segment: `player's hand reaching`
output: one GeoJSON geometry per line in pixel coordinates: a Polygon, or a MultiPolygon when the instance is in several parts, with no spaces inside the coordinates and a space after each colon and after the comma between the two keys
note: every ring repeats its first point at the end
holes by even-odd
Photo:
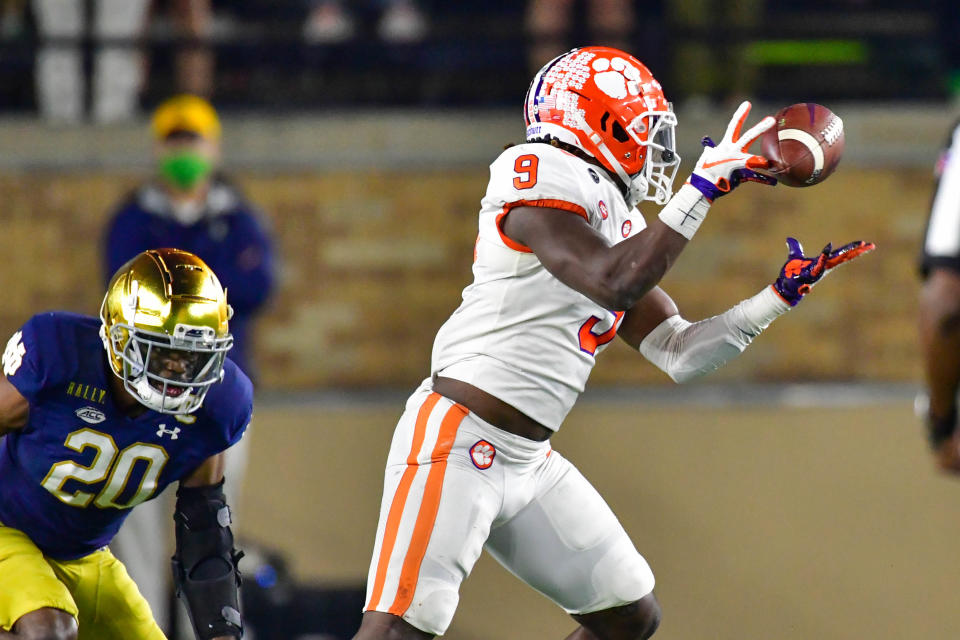
{"type": "Polygon", "coordinates": [[[799,302],[822,277],[838,266],[875,249],[874,243],[861,241],[852,242],[834,250],[829,242],[818,255],[811,257],[804,256],[802,246],[796,238],[789,237],[785,240],[788,248],[788,258],[772,286],[781,298],[793,307],[799,302]]]}
{"type": "Polygon", "coordinates": [[[726,132],[718,145],[711,138],[705,137],[701,140],[704,149],[689,179],[689,183],[700,191],[708,199],[712,201],[730,191],[743,181],[754,181],[770,185],[776,185],[775,179],[758,173],[752,169],[766,168],[770,163],[766,158],[749,153],[748,148],[770,128],[775,124],[774,117],[767,116],[745,133],[741,131],[751,108],[750,101],[744,101],[739,107],[728,125],[726,132]]]}

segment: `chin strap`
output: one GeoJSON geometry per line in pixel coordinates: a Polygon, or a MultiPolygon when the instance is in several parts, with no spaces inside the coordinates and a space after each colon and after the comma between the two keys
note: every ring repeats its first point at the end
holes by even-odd
{"type": "Polygon", "coordinates": [[[624,170],[616,158],[603,141],[600,135],[588,127],[582,120],[580,124],[582,130],[587,134],[609,164],[613,167],[614,171],[626,188],[625,199],[629,207],[633,207],[641,201],[646,194],[648,186],[646,177],[639,175],[635,178],[631,178],[624,170]]]}

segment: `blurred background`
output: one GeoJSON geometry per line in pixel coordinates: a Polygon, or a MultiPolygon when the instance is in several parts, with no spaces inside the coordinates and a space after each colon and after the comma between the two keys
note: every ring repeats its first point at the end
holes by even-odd
{"type": "MultiPolygon", "coordinates": [[[[553,442],[606,496],[657,575],[665,638],[960,638],[960,614],[956,609],[960,484],[934,472],[912,403],[921,378],[916,326],[917,264],[940,150],[960,112],[960,4],[947,1],[840,0],[781,3],[767,1],[467,0],[0,0],[0,255],[4,256],[0,334],[9,335],[36,312],[56,308],[96,315],[109,269],[109,230],[130,202],[144,203],[175,139],[160,135],[150,114],[170,96],[187,92],[208,99],[217,110],[218,176],[247,207],[257,251],[236,251],[229,299],[249,299],[245,347],[258,393],[245,466],[234,492],[239,533],[254,552],[244,563],[249,616],[255,638],[350,637],[358,616],[379,506],[383,462],[406,395],[429,373],[431,341],[469,282],[476,218],[491,162],[506,143],[523,140],[522,99],[531,75],[548,58],[575,45],[612,44],[645,61],[678,111],[681,177],[690,172],[703,134],[719,136],[741,98],[754,100],[753,121],[794,102],[820,102],[844,118],[847,151],[836,175],[812,189],[745,187],[715,206],[708,222],[662,283],[689,320],[717,314],[771,282],[785,258],[784,237],[794,234],[809,250],[857,239],[876,241],[879,250],[819,285],[810,300],[777,322],[738,360],[702,381],[681,388],[621,343],[600,357],[587,392],[553,442]]],[[[561,611],[484,557],[465,586],[449,638],[560,638],[575,626],[561,611]]],[[[158,207],[186,226],[203,224],[204,237],[226,242],[227,227],[175,199],[158,207]]],[[[151,541],[167,539],[167,512],[151,541]]],[[[166,556],[153,575],[166,581],[166,556]]]]}

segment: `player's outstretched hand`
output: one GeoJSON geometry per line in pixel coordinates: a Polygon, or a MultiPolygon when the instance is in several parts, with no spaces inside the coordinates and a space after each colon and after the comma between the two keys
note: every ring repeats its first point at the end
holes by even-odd
{"type": "Polygon", "coordinates": [[[718,145],[710,138],[705,136],[701,141],[704,149],[688,182],[712,201],[727,193],[744,181],[754,181],[775,186],[776,180],[758,173],[752,169],[766,168],[770,162],[762,156],[751,154],[748,150],[752,144],[775,124],[774,117],[768,116],[744,133],[740,133],[752,106],[750,101],[744,101],[738,108],[728,126],[724,136],[718,145]]]}
{"type": "Polygon", "coordinates": [[[795,238],[789,237],[785,240],[788,248],[788,259],[782,267],[779,275],[773,285],[774,290],[791,306],[796,306],[799,302],[822,277],[841,264],[848,262],[876,248],[873,242],[855,241],[834,250],[829,242],[816,257],[804,257],[802,245],[795,238]]]}

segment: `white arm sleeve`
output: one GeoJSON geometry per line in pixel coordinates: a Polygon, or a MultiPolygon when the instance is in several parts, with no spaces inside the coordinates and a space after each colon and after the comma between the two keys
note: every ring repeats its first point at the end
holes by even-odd
{"type": "Polygon", "coordinates": [[[677,314],[666,319],[645,337],[638,350],[651,362],[670,376],[675,382],[682,383],[717,369],[741,353],[776,317],[792,308],[776,294],[772,287],[768,286],[758,294],[741,302],[722,314],[692,324],[677,314]]]}

